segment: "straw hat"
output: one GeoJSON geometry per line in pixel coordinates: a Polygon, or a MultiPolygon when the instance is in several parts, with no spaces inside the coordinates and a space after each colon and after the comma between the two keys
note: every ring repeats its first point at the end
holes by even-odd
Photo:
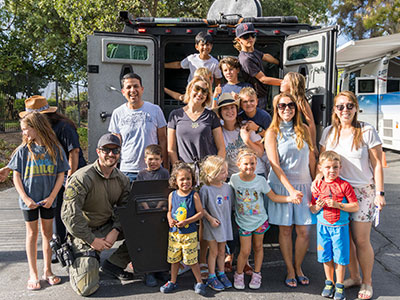
{"type": "Polygon", "coordinates": [[[220,109],[225,106],[232,105],[232,104],[237,106],[238,108],[239,106],[239,101],[234,99],[231,93],[223,93],[219,98],[217,107],[213,108],[213,111],[221,118],[219,114],[220,109]]]}
{"type": "Polygon", "coordinates": [[[20,118],[22,118],[27,114],[31,112],[47,113],[51,113],[56,112],[57,108],[58,107],[49,106],[49,105],[45,97],[37,95],[35,95],[25,100],[25,111],[20,112],[19,114],[20,118]]]}

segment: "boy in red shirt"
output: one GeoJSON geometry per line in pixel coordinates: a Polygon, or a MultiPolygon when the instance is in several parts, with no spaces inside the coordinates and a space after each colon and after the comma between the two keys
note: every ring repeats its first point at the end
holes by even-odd
{"type": "Polygon", "coordinates": [[[323,179],[318,182],[313,190],[313,197],[312,204],[310,208],[311,212],[317,215],[318,222],[317,227],[317,245],[318,261],[323,263],[326,279],[324,288],[321,295],[330,299],[333,295],[335,300],[341,300],[346,299],[343,283],[345,274],[346,265],[349,265],[349,212],[356,212],[359,208],[356,196],[353,189],[349,183],[339,178],[339,174],[341,166],[340,156],[333,151],[325,151],[320,155],[318,167],[320,172],[323,174],[323,179]],[[336,285],[334,290],[334,273],[336,273],[336,285]]]}

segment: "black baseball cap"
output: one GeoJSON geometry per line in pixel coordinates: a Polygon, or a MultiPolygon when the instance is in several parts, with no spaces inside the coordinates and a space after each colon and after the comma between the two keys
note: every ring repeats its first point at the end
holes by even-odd
{"type": "Polygon", "coordinates": [[[115,145],[119,147],[121,147],[121,143],[119,137],[110,133],[106,133],[99,139],[97,147],[100,148],[106,145],[115,145]]]}
{"type": "Polygon", "coordinates": [[[251,23],[242,23],[238,25],[237,26],[235,30],[236,37],[238,37],[238,38],[246,34],[251,33],[256,33],[255,28],[254,30],[254,25],[251,23]]]}

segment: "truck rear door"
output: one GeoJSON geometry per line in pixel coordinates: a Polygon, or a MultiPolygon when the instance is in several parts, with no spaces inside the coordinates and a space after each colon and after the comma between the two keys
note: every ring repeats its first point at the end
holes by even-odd
{"type": "Polygon", "coordinates": [[[143,100],[148,101],[153,103],[159,101],[156,96],[158,87],[156,76],[156,60],[157,54],[156,39],[149,36],[144,36],[119,33],[96,33],[93,35],[88,36],[88,42],[87,46],[88,56],[88,88],[89,110],[88,120],[89,134],[89,161],[93,162],[97,157],[95,149],[99,138],[108,131],[109,122],[112,111],[126,101],[124,97],[121,93],[120,79],[126,74],[131,72],[139,74],[142,79],[142,83],[144,87],[143,100]]]}
{"type": "Polygon", "coordinates": [[[311,106],[317,128],[317,141],[319,139],[322,129],[330,123],[333,98],[336,91],[336,42],[338,29],[337,25],[324,28],[296,34],[288,36],[284,43],[283,60],[283,65],[284,73],[291,72],[298,72],[302,74],[306,77],[306,88],[309,102],[311,106]]]}

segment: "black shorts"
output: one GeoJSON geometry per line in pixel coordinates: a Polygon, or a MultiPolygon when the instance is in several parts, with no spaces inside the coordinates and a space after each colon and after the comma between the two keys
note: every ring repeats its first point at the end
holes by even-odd
{"type": "Polygon", "coordinates": [[[40,218],[43,219],[50,219],[54,218],[54,208],[46,208],[41,206],[37,208],[32,210],[22,210],[24,218],[26,222],[30,222],[38,220],[39,216],[39,210],[40,212],[40,218]]]}

